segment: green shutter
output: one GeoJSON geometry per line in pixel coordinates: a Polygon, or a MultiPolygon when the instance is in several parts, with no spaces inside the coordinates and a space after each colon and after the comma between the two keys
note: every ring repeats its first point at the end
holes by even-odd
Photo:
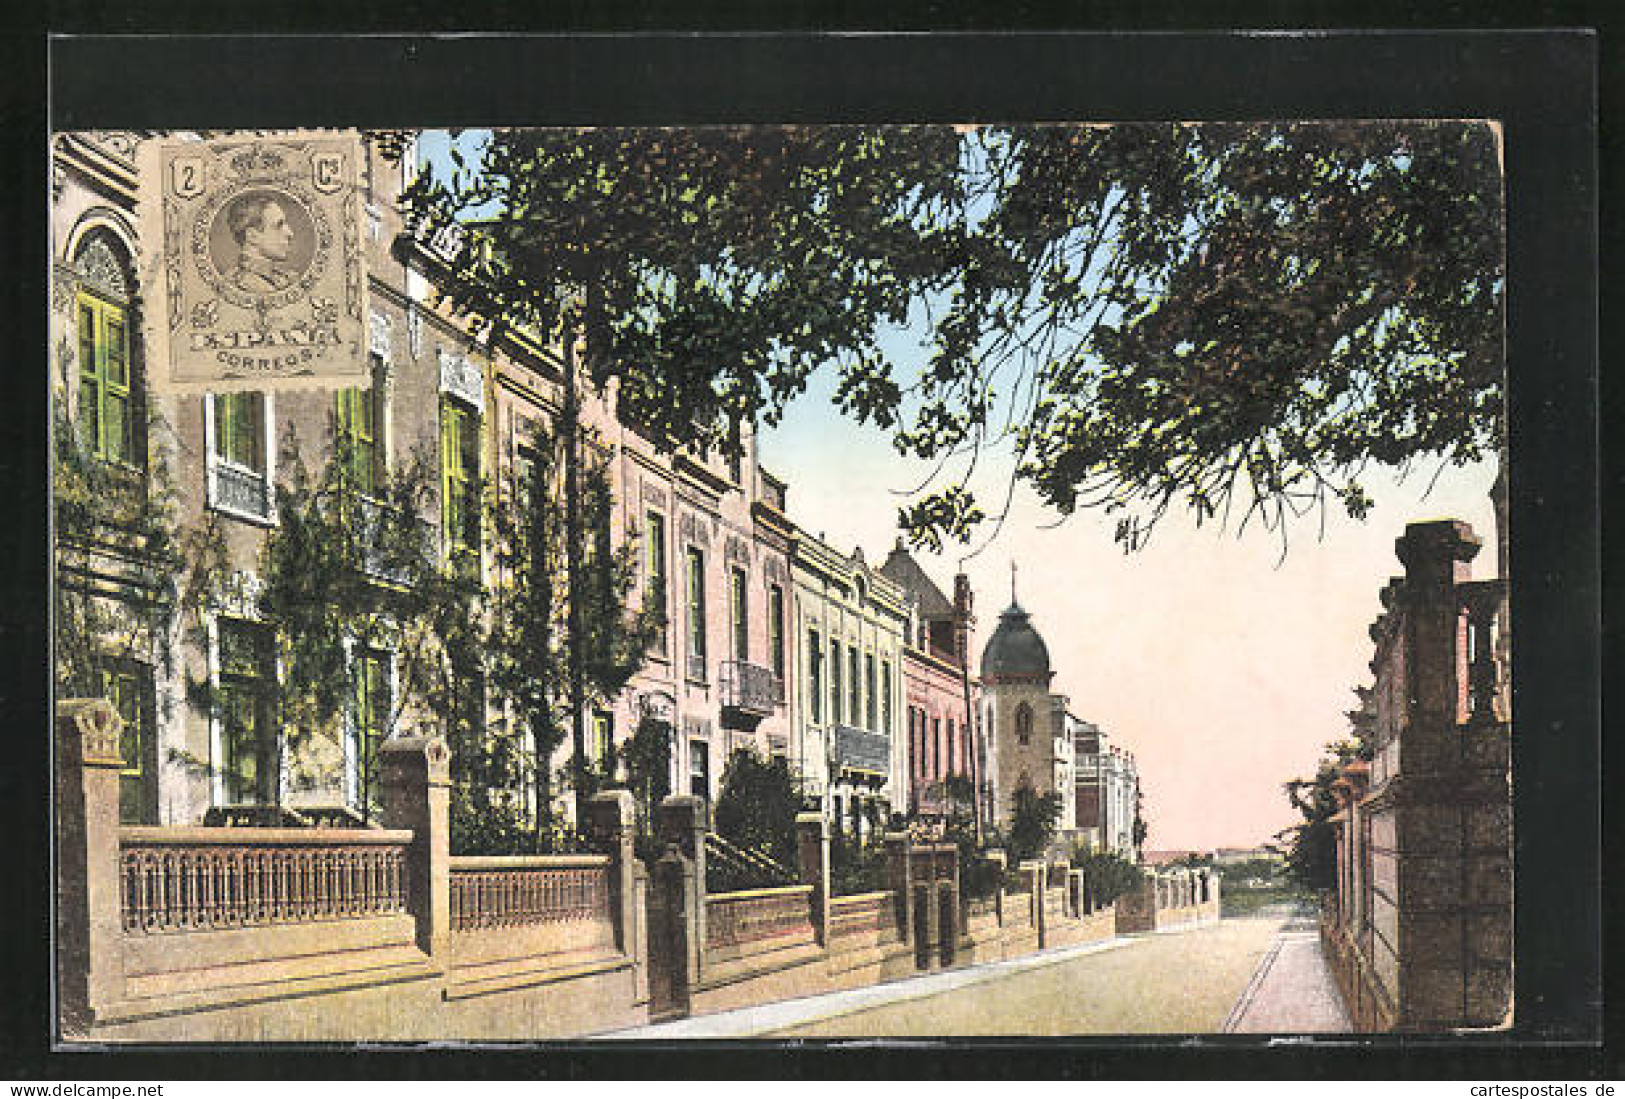
{"type": "Polygon", "coordinates": [[[105,460],[127,463],[132,460],[134,450],[128,327],[124,307],[81,294],[78,300],[79,394],[78,419],[81,435],[87,449],[105,460]]]}

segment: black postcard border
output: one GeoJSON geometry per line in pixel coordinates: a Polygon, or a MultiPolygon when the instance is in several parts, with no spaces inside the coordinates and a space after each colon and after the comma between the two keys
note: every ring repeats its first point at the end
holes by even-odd
{"type": "MultiPolygon", "coordinates": [[[[1597,36],[1582,30],[1467,32],[828,35],[782,34],[502,37],[58,37],[48,44],[50,107],[20,116],[36,130],[11,142],[5,219],[40,249],[34,271],[44,272],[45,129],[638,123],[1468,117],[1502,120],[1507,144],[1511,478],[1518,844],[1518,1027],[1506,1034],[1460,1039],[1379,1040],[1263,1049],[1253,1040],[1012,1040],[903,1045],[708,1043],[620,1049],[564,1044],[443,1051],[348,1048],[181,1050],[96,1054],[47,1052],[50,1006],[45,987],[48,874],[43,737],[47,723],[45,398],[36,349],[46,348],[44,280],[7,287],[18,369],[6,373],[14,425],[6,480],[21,487],[23,521],[4,528],[12,562],[5,605],[14,756],[0,778],[21,874],[6,898],[29,932],[22,950],[11,945],[3,1060],[23,1076],[228,1077],[818,1077],[1471,1076],[1578,1075],[1619,1069],[1601,1046],[1601,826],[1599,410],[1619,413],[1618,392],[1597,393],[1597,36]]],[[[14,74],[40,73],[26,42],[8,41],[14,74]]],[[[1622,887],[1607,881],[1611,910],[1622,887]]]]}

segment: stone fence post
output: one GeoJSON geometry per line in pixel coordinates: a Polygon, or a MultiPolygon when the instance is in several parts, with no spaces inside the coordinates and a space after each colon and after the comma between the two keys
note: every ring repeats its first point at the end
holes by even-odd
{"type": "Polygon", "coordinates": [[[595,847],[611,857],[611,906],[615,914],[615,937],[617,948],[628,954],[634,954],[634,898],[633,869],[636,859],[634,852],[635,802],[629,790],[617,789],[590,796],[585,807],[588,832],[595,847]]]}
{"type": "Polygon", "coordinates": [[[806,812],[797,815],[795,822],[798,847],[798,869],[801,882],[812,886],[810,915],[816,941],[820,946],[827,947],[829,943],[830,873],[830,856],[828,823],[822,812],[806,812]]]}
{"type": "Polygon", "coordinates": [[[1031,908],[1030,915],[1031,922],[1037,933],[1039,949],[1044,949],[1046,940],[1045,917],[1045,863],[1041,860],[1031,860],[1020,863],[1018,868],[1024,877],[1028,888],[1031,908]]]}
{"type": "Polygon", "coordinates": [[[382,818],[386,828],[411,829],[414,837],[408,849],[406,879],[408,908],[416,923],[417,942],[420,949],[443,968],[447,963],[450,929],[450,889],[449,752],[443,738],[396,738],[382,742],[379,753],[382,818]]]}
{"type": "Polygon", "coordinates": [[[88,1030],[99,1010],[124,997],[123,931],[119,882],[119,778],[123,763],[119,742],[123,723],[108,701],[100,699],[75,699],[58,703],[55,750],[57,834],[57,967],[63,1028],[77,1032],[88,1030]]]}
{"type": "Polygon", "coordinates": [[[696,983],[702,974],[706,933],[706,860],[705,839],[710,823],[708,802],[703,798],[691,795],[672,795],[662,800],[657,809],[657,834],[663,844],[676,847],[685,859],[683,904],[688,972],[696,983]]]}
{"type": "Polygon", "coordinates": [[[694,942],[691,904],[693,899],[693,863],[685,857],[676,844],[671,844],[652,870],[648,884],[649,940],[649,958],[647,991],[650,1022],[687,1017],[690,1012],[692,990],[697,980],[697,946],[694,942]]]}
{"type": "Polygon", "coordinates": [[[909,848],[909,836],[905,833],[888,833],[883,837],[888,861],[888,884],[893,893],[901,941],[905,943],[912,943],[914,938],[913,887],[909,848]]]}
{"type": "Polygon", "coordinates": [[[996,872],[995,891],[994,889],[996,922],[1002,930],[1005,921],[1004,904],[1004,879],[1008,865],[1008,856],[1002,849],[990,849],[985,852],[983,857],[995,866],[996,872]]]}

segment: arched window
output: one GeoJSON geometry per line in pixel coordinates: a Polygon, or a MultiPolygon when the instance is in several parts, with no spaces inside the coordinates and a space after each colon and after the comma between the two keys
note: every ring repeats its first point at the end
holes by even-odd
{"type": "Polygon", "coordinates": [[[87,450],[106,460],[128,464],[137,464],[137,392],[132,365],[129,309],[131,281],[127,253],[112,234],[100,229],[89,233],[72,261],[81,279],[75,309],[78,358],[77,425],[87,450]]]}
{"type": "Polygon", "coordinates": [[[1031,708],[1025,701],[1018,705],[1015,714],[1015,725],[1019,743],[1024,746],[1030,744],[1033,728],[1033,713],[1031,708]]]}

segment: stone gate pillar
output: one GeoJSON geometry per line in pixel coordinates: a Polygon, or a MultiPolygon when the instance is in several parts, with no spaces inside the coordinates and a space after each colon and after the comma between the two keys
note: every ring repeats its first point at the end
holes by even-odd
{"type": "Polygon", "coordinates": [[[1397,927],[1399,971],[1396,1026],[1408,1030],[1500,1025],[1509,1010],[1511,994],[1513,895],[1511,856],[1510,727],[1498,705],[1504,670],[1493,663],[1493,640],[1505,584],[1471,581],[1470,563],[1481,547],[1469,524],[1452,520],[1409,525],[1394,547],[1406,570],[1399,606],[1399,643],[1404,647],[1404,720],[1395,723],[1397,735],[1380,749],[1372,772],[1385,780],[1369,801],[1391,805],[1397,868],[1397,927]]]}
{"type": "Polygon", "coordinates": [[[663,843],[676,847],[686,860],[684,910],[687,922],[687,950],[689,971],[697,981],[703,973],[706,932],[706,868],[705,837],[710,828],[709,807],[706,799],[691,795],[673,795],[663,799],[657,810],[657,833],[663,843]]]}
{"type": "Polygon", "coordinates": [[[633,870],[636,859],[634,852],[635,801],[630,791],[620,789],[602,792],[589,798],[586,806],[587,830],[595,847],[611,857],[611,906],[616,915],[615,940],[618,949],[625,953],[633,953],[635,934],[633,870]]]}
{"type": "Polygon", "coordinates": [[[407,853],[407,896],[409,910],[415,921],[417,945],[436,964],[446,965],[450,935],[449,752],[443,738],[386,739],[379,748],[382,819],[387,828],[410,829],[414,836],[407,853]]]}
{"type": "Polygon", "coordinates": [[[65,700],[58,705],[55,742],[57,857],[57,961],[62,1027],[66,1032],[83,1033],[94,1023],[96,1013],[124,996],[123,922],[120,883],[120,825],[119,778],[123,763],[119,740],[123,724],[110,703],[101,699],[65,700]]]}
{"type": "Polygon", "coordinates": [[[649,882],[649,963],[648,997],[650,1022],[658,1022],[686,1017],[690,1014],[692,990],[698,978],[696,966],[698,953],[694,937],[693,913],[690,906],[694,897],[692,863],[674,843],[654,866],[649,882]]]}
{"type": "Polygon", "coordinates": [[[827,948],[829,939],[830,875],[830,858],[828,821],[821,812],[798,813],[795,823],[798,846],[798,869],[801,882],[813,886],[811,897],[811,917],[817,943],[827,948]]]}

